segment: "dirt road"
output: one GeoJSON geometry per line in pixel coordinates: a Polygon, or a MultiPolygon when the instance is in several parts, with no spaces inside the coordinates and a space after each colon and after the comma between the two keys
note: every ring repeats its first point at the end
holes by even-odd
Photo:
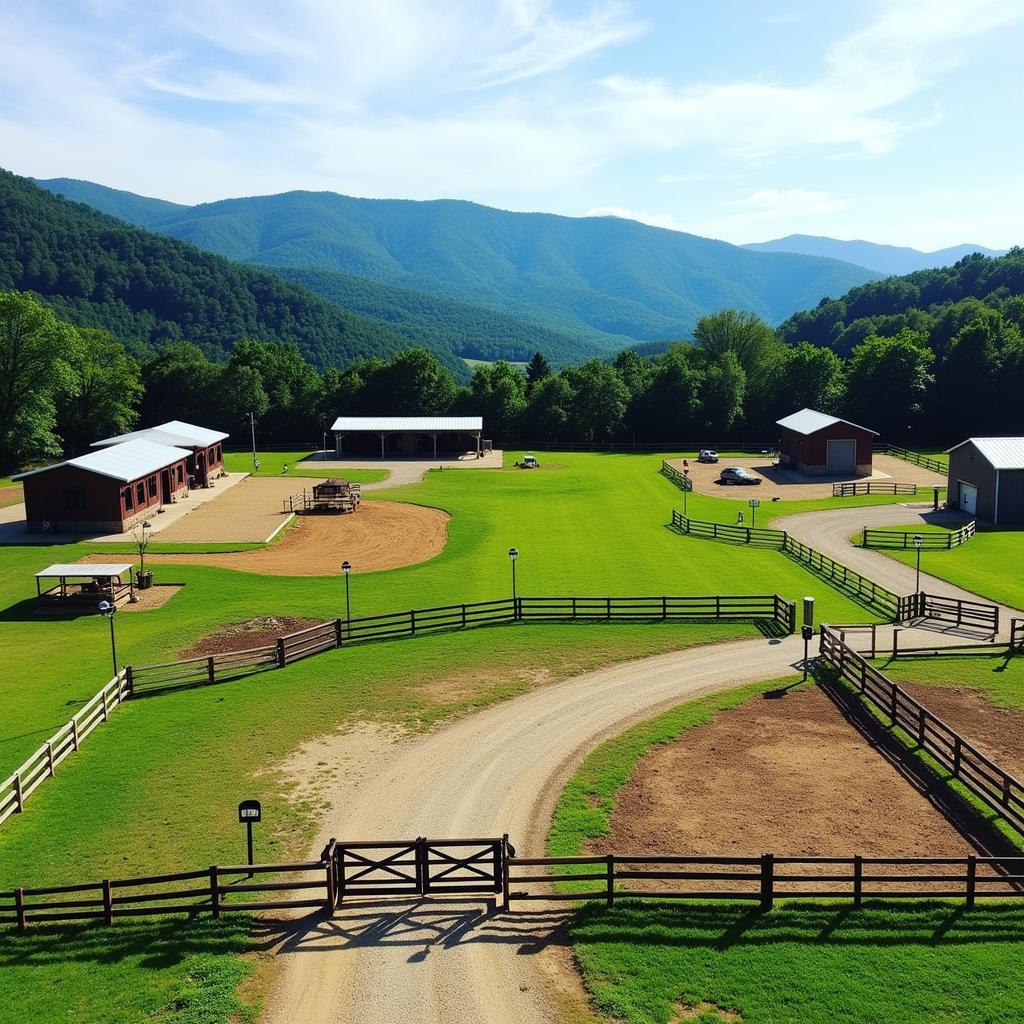
{"type": "MultiPolygon", "coordinates": [[[[317,854],[330,835],[351,838],[495,836],[508,832],[520,855],[541,855],[554,806],[563,785],[590,749],[635,721],[703,693],[790,674],[803,649],[800,640],[790,636],[780,642],[761,638],[693,649],[622,664],[539,689],[411,741],[394,741],[375,731],[334,736],[309,746],[290,768],[299,776],[320,775],[342,765],[342,782],[331,789],[332,807],[311,853],[317,854]]],[[[319,920],[289,937],[278,950],[281,972],[264,1012],[263,1024],[353,1024],[501,1024],[547,1024],[559,1019],[557,1007],[580,1000],[559,944],[560,912],[539,911],[487,916],[484,901],[448,900],[345,904],[333,920],[319,920]]]]}
{"type": "MultiPolygon", "coordinates": [[[[862,548],[853,544],[850,539],[865,526],[876,527],[910,524],[907,528],[912,530],[916,524],[965,521],[963,517],[956,514],[933,513],[930,508],[910,507],[901,504],[864,506],[847,509],[830,509],[793,515],[773,521],[773,528],[786,530],[796,539],[811,546],[899,594],[913,594],[915,587],[915,568],[904,564],[876,550],[862,548]]],[[[990,598],[970,592],[922,571],[921,589],[933,595],[992,603],[990,598]]],[[[1022,615],[1021,611],[1001,606],[1000,619],[1001,633],[1006,634],[1012,617],[1022,615]]],[[[923,565],[927,566],[928,552],[923,552],[923,565]]]]}

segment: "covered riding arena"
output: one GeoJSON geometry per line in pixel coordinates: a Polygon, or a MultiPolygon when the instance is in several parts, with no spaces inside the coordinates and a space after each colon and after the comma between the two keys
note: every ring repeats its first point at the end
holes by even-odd
{"type": "Polygon", "coordinates": [[[385,417],[338,417],[331,428],[335,438],[336,457],[351,456],[390,458],[418,458],[457,457],[469,454],[479,458],[490,443],[482,440],[482,416],[463,416],[413,417],[389,416],[385,417]]]}

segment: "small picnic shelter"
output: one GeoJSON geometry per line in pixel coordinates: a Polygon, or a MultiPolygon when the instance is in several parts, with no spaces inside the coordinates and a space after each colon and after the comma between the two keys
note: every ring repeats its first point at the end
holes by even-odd
{"type": "Polygon", "coordinates": [[[56,563],[36,573],[37,597],[40,604],[44,606],[70,608],[89,608],[95,610],[100,602],[105,600],[115,605],[130,600],[134,597],[132,574],[133,563],[56,563]],[[56,583],[43,590],[42,580],[57,579],[56,583]]]}

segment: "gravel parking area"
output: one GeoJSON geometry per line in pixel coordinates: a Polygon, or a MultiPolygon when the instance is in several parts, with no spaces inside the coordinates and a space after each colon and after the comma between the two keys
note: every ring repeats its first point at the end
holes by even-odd
{"type": "MultiPolygon", "coordinates": [[[[755,491],[759,497],[778,497],[791,500],[832,497],[832,483],[839,482],[873,480],[915,483],[927,491],[934,485],[945,486],[945,477],[895,457],[875,454],[873,461],[874,472],[870,478],[849,476],[808,477],[783,469],[773,468],[771,459],[766,457],[724,458],[717,464],[701,464],[696,461],[696,455],[687,460],[695,492],[708,495],[734,497],[755,491]],[[720,471],[728,466],[739,466],[749,470],[762,478],[762,484],[756,487],[724,486],[718,482],[720,471]]],[[[684,467],[684,459],[672,459],[669,463],[680,470],[684,467]]]]}

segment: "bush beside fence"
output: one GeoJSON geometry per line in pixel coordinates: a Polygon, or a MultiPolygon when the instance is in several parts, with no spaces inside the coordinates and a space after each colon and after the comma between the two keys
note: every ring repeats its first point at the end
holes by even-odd
{"type": "Polygon", "coordinates": [[[820,639],[820,654],[862,698],[885,714],[893,727],[899,727],[911,736],[920,748],[933,758],[970,792],[993,810],[1019,833],[1024,836],[1024,785],[963,737],[865,659],[838,636],[833,628],[823,624],[820,639]]]}

